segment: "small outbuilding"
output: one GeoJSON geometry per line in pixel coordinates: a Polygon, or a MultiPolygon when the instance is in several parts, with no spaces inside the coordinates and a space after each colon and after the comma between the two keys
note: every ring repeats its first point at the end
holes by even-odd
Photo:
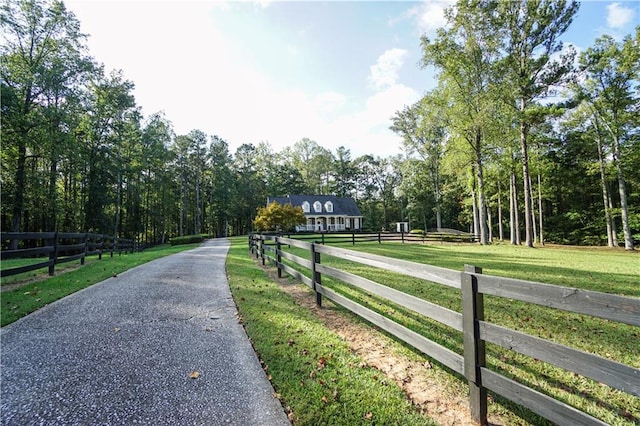
{"type": "Polygon", "coordinates": [[[339,197],[328,195],[290,195],[282,197],[268,197],[267,201],[267,205],[273,202],[277,202],[282,205],[287,204],[301,207],[307,220],[307,224],[297,226],[295,230],[300,231],[322,232],[331,231],[358,231],[362,229],[362,215],[355,201],[349,197],[339,197]]]}

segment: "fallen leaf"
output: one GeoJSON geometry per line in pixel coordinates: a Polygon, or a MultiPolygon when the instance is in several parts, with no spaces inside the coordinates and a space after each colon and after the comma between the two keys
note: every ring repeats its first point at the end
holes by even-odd
{"type": "Polygon", "coordinates": [[[114,332],[116,332],[116,333],[120,331],[121,329],[118,327],[114,327],[114,332]]]}
{"type": "Polygon", "coordinates": [[[371,420],[373,416],[372,412],[368,412],[364,415],[364,419],[367,420],[371,420]]]}
{"type": "Polygon", "coordinates": [[[325,357],[321,357],[317,364],[317,367],[318,371],[322,370],[326,365],[326,359],[325,357]]]}
{"type": "Polygon", "coordinates": [[[293,339],[289,339],[288,341],[288,345],[291,346],[295,345],[295,341],[293,339]]]}
{"type": "Polygon", "coordinates": [[[325,395],[324,397],[323,395],[322,400],[324,403],[328,403],[328,399],[325,395]]]}
{"type": "Polygon", "coordinates": [[[189,373],[189,377],[192,379],[196,379],[199,378],[200,374],[198,371],[192,371],[189,373]]]}

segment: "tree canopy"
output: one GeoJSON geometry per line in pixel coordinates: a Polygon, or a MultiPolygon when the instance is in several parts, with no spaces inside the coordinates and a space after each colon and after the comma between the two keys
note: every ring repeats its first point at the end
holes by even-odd
{"type": "Polygon", "coordinates": [[[99,232],[156,244],[182,234],[237,235],[257,230],[285,230],[304,222],[299,211],[284,211],[291,206],[266,206],[267,198],[301,193],[355,198],[363,215],[364,230],[395,230],[395,222],[408,221],[413,229],[453,228],[475,233],[486,245],[499,238],[530,245],[546,242],[636,247],[640,234],[640,28],[618,40],[605,34],[578,55],[561,42],[561,36],[571,25],[580,4],[563,0],[460,0],[446,11],[447,25],[431,38],[421,37],[422,65],[436,71],[437,87],[389,117],[391,130],[401,136],[400,154],[384,158],[373,155],[354,156],[346,145],[332,151],[311,138],[301,138],[278,152],[267,142],[246,141],[232,152],[224,136],[196,130],[177,135],[170,118],[160,111],[144,117],[134,95],[134,83],[119,69],[110,73],[88,53],[78,19],[58,0],[5,0],[0,10],[2,41],[0,54],[2,141],[0,177],[2,183],[1,230],[26,231],[99,232]]]}

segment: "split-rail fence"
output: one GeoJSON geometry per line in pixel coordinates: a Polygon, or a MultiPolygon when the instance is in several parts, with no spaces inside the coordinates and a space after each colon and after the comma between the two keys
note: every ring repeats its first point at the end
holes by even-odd
{"type": "Polygon", "coordinates": [[[100,260],[103,254],[109,253],[112,258],[114,253],[120,254],[134,251],[136,247],[133,240],[120,238],[101,234],[83,233],[37,232],[31,233],[9,232],[2,232],[1,237],[2,249],[0,253],[1,260],[24,258],[32,258],[35,262],[30,264],[1,270],[0,275],[2,277],[15,275],[39,269],[47,268],[50,276],[55,275],[55,265],[78,260],[84,265],[86,256],[97,255],[100,260]],[[14,249],[9,247],[19,247],[14,249]]]}
{"type": "Polygon", "coordinates": [[[277,266],[278,277],[282,277],[282,271],[299,280],[314,290],[317,304],[321,306],[323,296],[347,309],[417,349],[466,378],[470,387],[469,402],[472,416],[478,424],[487,424],[488,390],[525,407],[557,424],[588,425],[605,425],[606,423],[578,409],[487,368],[484,344],[491,343],[589,378],[624,392],[640,398],[640,369],[560,344],[485,321],[483,298],[485,294],[591,316],[640,327],[640,299],[580,289],[482,274],[481,268],[466,264],[463,272],[310,242],[276,236],[254,234],[249,237],[250,250],[264,265],[268,261],[277,266]],[[415,332],[385,316],[373,311],[322,285],[323,275],[334,278],[421,314],[462,333],[463,337],[463,354],[457,353],[415,332]],[[360,276],[321,264],[322,255],[332,256],[421,279],[460,290],[462,303],[461,313],[399,291],[360,276]],[[295,247],[308,251],[306,259],[284,250],[283,246],[295,247]],[[283,258],[310,270],[310,277],[284,263],[283,258]]]}

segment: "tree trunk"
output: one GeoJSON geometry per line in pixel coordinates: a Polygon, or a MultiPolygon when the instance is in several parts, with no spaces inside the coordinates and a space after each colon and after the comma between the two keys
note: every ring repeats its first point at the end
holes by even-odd
{"type": "Polygon", "coordinates": [[[488,235],[488,243],[491,243],[493,239],[492,222],[492,217],[491,210],[489,205],[487,205],[487,215],[488,235]]]}
{"type": "MultiPolygon", "coordinates": [[[[524,187],[523,191],[525,220],[525,236],[526,240],[525,243],[527,247],[533,247],[533,234],[532,211],[532,205],[531,198],[529,165],[527,139],[527,124],[521,121],[520,128],[521,154],[522,158],[523,182],[524,187]]],[[[521,113],[524,113],[525,103],[524,98],[521,102],[521,113]]]]}
{"type": "Polygon", "coordinates": [[[535,199],[533,193],[533,188],[531,180],[531,176],[529,176],[529,182],[530,194],[529,194],[532,205],[531,211],[532,227],[532,232],[533,240],[534,242],[538,241],[536,225],[536,214],[534,205],[534,201],[535,199]]]}
{"type": "Polygon", "coordinates": [[[517,245],[521,244],[520,230],[519,223],[519,217],[517,197],[516,177],[512,170],[510,178],[511,195],[510,193],[511,201],[510,215],[511,217],[511,244],[517,245]]]}
{"type": "Polygon", "coordinates": [[[480,132],[476,132],[476,172],[478,188],[478,223],[480,234],[480,243],[484,245],[488,244],[489,241],[487,229],[487,209],[484,191],[483,166],[480,148],[481,144],[481,136],[480,132]]]}
{"type": "Polygon", "coordinates": [[[502,220],[503,222],[502,214],[501,193],[500,180],[498,180],[498,200],[497,198],[498,204],[498,224],[499,240],[502,241],[504,240],[503,227],[502,220]]]}
{"type": "Polygon", "coordinates": [[[622,224],[626,250],[634,250],[634,245],[628,218],[628,208],[626,186],[620,161],[620,151],[619,140],[616,136],[614,139],[614,159],[617,171],[618,185],[620,200],[622,224]]]}
{"type": "MultiPolygon", "coordinates": [[[[609,188],[607,191],[607,200],[609,208],[609,212],[611,223],[611,229],[613,245],[614,247],[618,247],[617,230],[615,219],[612,213],[613,209],[613,201],[611,195],[611,191],[609,188]]],[[[608,184],[607,187],[608,189],[608,184]]]]}
{"type": "Polygon", "coordinates": [[[472,218],[473,216],[472,227],[474,236],[477,238],[479,237],[479,227],[477,201],[475,191],[473,188],[471,192],[472,198],[472,218]]]}
{"type": "Polygon", "coordinates": [[[609,203],[610,199],[606,182],[605,168],[605,164],[602,153],[602,144],[600,130],[597,124],[598,123],[596,114],[594,114],[594,118],[596,125],[594,126],[596,131],[596,141],[598,154],[600,178],[601,180],[601,188],[602,192],[606,227],[608,247],[615,247],[614,240],[615,239],[613,228],[613,222],[609,203]]]}
{"type": "MultiPolygon", "coordinates": [[[[436,226],[438,233],[442,227],[441,210],[441,199],[440,182],[438,174],[440,172],[436,169],[434,180],[435,191],[436,213],[436,226]]],[[[425,226],[425,230],[427,229],[425,226]]]]}
{"type": "Polygon", "coordinates": [[[48,212],[46,220],[46,232],[53,232],[57,231],[57,192],[56,188],[57,176],[57,159],[55,154],[52,154],[49,175],[49,184],[48,195],[49,201],[48,212]]]}
{"type": "Polygon", "coordinates": [[[542,205],[541,182],[541,177],[539,173],[538,175],[538,203],[539,225],[539,241],[541,245],[544,245],[543,228],[543,214],[542,205]]]}

